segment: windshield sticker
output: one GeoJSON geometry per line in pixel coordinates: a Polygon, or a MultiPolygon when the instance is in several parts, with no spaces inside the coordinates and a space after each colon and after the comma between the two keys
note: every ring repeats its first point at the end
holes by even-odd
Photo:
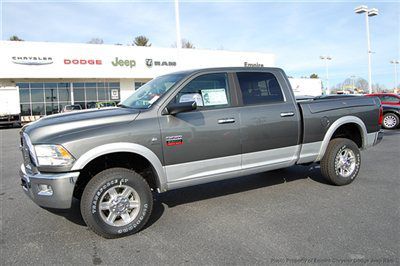
{"type": "Polygon", "coordinates": [[[155,95],[152,99],[147,102],[150,104],[152,104],[157,100],[161,97],[159,95],[155,95]]]}
{"type": "Polygon", "coordinates": [[[185,94],[180,97],[179,102],[179,103],[190,102],[195,101],[198,107],[199,106],[203,106],[203,102],[202,97],[199,93],[188,93],[190,94],[185,94]]]}
{"type": "Polygon", "coordinates": [[[228,103],[226,92],[227,91],[223,88],[219,89],[209,89],[201,90],[201,93],[203,98],[204,106],[227,105],[228,103]]]}
{"type": "Polygon", "coordinates": [[[166,145],[169,146],[174,146],[181,145],[183,144],[183,140],[182,135],[178,135],[174,136],[167,136],[166,139],[166,145]]]}

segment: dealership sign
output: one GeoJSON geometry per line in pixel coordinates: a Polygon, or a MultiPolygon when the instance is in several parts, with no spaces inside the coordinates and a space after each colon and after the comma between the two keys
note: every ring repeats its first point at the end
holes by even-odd
{"type": "Polygon", "coordinates": [[[12,62],[16,64],[29,65],[46,65],[54,63],[52,57],[48,57],[32,56],[13,56],[12,58],[12,62]]]}
{"type": "Polygon", "coordinates": [[[264,65],[257,62],[256,63],[252,63],[244,62],[244,67],[264,67],[264,65]]]}
{"type": "Polygon", "coordinates": [[[69,65],[102,65],[102,60],[96,59],[64,59],[64,64],[69,65]]]}
{"type": "Polygon", "coordinates": [[[151,59],[147,59],[145,60],[146,66],[151,67],[154,65],[155,66],[176,66],[176,62],[174,61],[159,61],[151,59]]]}
{"type": "Polygon", "coordinates": [[[114,61],[111,62],[113,66],[120,66],[124,67],[124,66],[128,67],[129,66],[131,68],[135,66],[136,66],[136,61],[131,59],[127,60],[128,59],[119,59],[117,56],[114,61]]]}

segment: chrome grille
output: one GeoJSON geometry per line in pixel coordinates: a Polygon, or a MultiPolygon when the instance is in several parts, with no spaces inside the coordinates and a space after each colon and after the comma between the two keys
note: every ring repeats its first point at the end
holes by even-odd
{"type": "Polygon", "coordinates": [[[31,159],[29,149],[25,139],[22,134],[21,137],[21,149],[24,163],[25,167],[26,167],[31,164],[31,159]]]}

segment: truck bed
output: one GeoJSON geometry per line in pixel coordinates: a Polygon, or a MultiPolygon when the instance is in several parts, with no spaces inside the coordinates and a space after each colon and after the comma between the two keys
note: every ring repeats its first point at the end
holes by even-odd
{"type": "MultiPolygon", "coordinates": [[[[329,130],[339,119],[342,121],[347,119],[350,124],[357,128],[359,127],[353,119],[359,119],[365,124],[367,135],[362,137],[359,141],[359,147],[362,148],[363,138],[365,143],[368,143],[368,137],[372,138],[373,132],[380,131],[380,125],[378,124],[379,116],[380,101],[376,98],[357,96],[345,96],[339,95],[333,96],[314,97],[297,99],[297,104],[302,115],[301,128],[302,126],[300,141],[302,145],[302,150],[298,163],[304,163],[320,159],[317,155],[324,143],[324,138],[329,135],[329,130]],[[370,132],[372,136],[368,136],[370,132]]],[[[362,132],[364,129],[358,129],[362,132]]]]}

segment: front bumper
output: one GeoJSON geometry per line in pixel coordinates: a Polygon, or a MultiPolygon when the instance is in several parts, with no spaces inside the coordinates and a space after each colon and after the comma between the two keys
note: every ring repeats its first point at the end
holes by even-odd
{"type": "Polygon", "coordinates": [[[66,209],[70,208],[72,200],[75,183],[80,173],[79,172],[57,173],[42,173],[32,174],[28,173],[22,164],[19,174],[21,179],[21,185],[24,191],[34,202],[40,206],[49,208],[66,209]]]}

